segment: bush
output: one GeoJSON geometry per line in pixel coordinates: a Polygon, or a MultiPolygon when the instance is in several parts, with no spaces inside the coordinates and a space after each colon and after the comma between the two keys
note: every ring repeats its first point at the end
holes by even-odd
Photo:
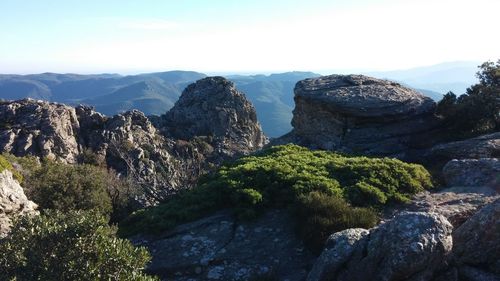
{"type": "Polygon", "coordinates": [[[83,165],[69,165],[53,161],[46,160],[40,168],[34,171],[25,183],[27,197],[37,203],[41,209],[54,209],[63,211],[76,210],[96,210],[105,215],[110,215],[112,211],[112,204],[111,199],[108,193],[108,175],[105,169],[85,164],[83,165]]]}
{"type": "MultiPolygon", "coordinates": [[[[326,151],[314,151],[295,145],[274,146],[253,156],[245,157],[222,167],[216,172],[201,179],[197,188],[180,193],[163,204],[136,212],[121,223],[119,233],[125,236],[141,232],[158,233],[172,228],[179,224],[200,218],[214,211],[229,208],[233,209],[236,216],[241,219],[253,219],[268,208],[292,208],[305,196],[315,191],[329,198],[338,198],[359,206],[380,208],[387,204],[409,201],[409,196],[432,186],[429,173],[420,165],[410,164],[394,159],[385,158],[381,159],[362,157],[349,157],[326,151]]],[[[349,209],[357,210],[347,205],[344,209],[349,209]]]]}
{"type": "Polygon", "coordinates": [[[312,192],[308,194],[301,196],[295,208],[295,215],[297,219],[297,230],[300,237],[304,240],[305,244],[318,255],[324,247],[324,243],[331,234],[348,228],[370,228],[376,225],[378,218],[377,214],[374,210],[366,208],[353,208],[347,202],[341,198],[318,192],[312,192]]]}
{"type": "Polygon", "coordinates": [[[26,216],[16,219],[13,224],[10,235],[0,243],[0,269],[0,280],[131,280],[155,280],[154,278],[144,275],[142,271],[150,258],[145,248],[136,248],[127,240],[116,238],[116,229],[108,225],[106,219],[96,212],[69,211],[65,213],[58,211],[47,211],[43,215],[30,217],[26,216]]]}
{"type": "Polygon", "coordinates": [[[91,151],[87,150],[83,159],[88,159],[90,163],[71,165],[45,159],[40,162],[37,157],[31,156],[17,157],[10,154],[2,154],[12,165],[14,173],[24,180],[22,184],[29,199],[34,201],[43,209],[53,209],[68,210],[75,209],[82,210],[97,209],[108,216],[111,212],[111,221],[116,222],[124,218],[138,208],[134,199],[139,192],[138,186],[128,179],[120,177],[114,170],[108,169],[100,162],[90,161],[98,158],[91,151]]]}

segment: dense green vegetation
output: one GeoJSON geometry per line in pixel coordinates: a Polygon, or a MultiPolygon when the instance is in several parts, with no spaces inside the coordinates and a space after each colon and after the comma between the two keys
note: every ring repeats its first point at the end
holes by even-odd
{"type": "Polygon", "coordinates": [[[437,113],[443,117],[446,124],[450,129],[452,138],[462,138],[469,137],[496,131],[500,131],[500,60],[495,63],[491,62],[486,62],[480,66],[480,72],[476,73],[479,79],[479,83],[468,88],[466,93],[458,97],[454,93],[450,92],[444,96],[442,100],[438,103],[437,113]]]}
{"type": "Polygon", "coordinates": [[[97,212],[91,211],[70,211],[66,212],[54,211],[47,211],[40,216],[26,216],[15,219],[10,235],[0,243],[0,280],[15,280],[19,281],[36,280],[141,280],[156,280],[143,274],[142,270],[151,258],[145,248],[135,248],[129,241],[115,237],[116,229],[109,226],[106,218],[97,212]]]}
{"type": "Polygon", "coordinates": [[[421,166],[402,162],[398,160],[386,158],[381,159],[362,157],[349,157],[326,151],[314,151],[295,145],[286,145],[269,148],[253,156],[243,158],[222,167],[216,172],[201,179],[198,188],[179,194],[160,206],[137,211],[120,225],[120,233],[125,236],[140,232],[158,232],[170,229],[178,224],[199,218],[213,211],[228,208],[233,209],[236,216],[241,219],[253,219],[268,208],[287,208],[294,209],[298,206],[303,206],[304,210],[296,213],[297,226],[307,225],[308,231],[318,231],[324,234],[303,234],[306,239],[324,238],[326,233],[349,227],[369,227],[376,223],[375,209],[391,203],[408,201],[411,194],[421,191],[432,186],[429,173],[421,166]],[[318,220],[310,220],[304,214],[315,210],[310,202],[317,202],[320,210],[317,215],[318,220]],[[337,214],[340,218],[328,218],[333,214],[337,214]]]}
{"type": "Polygon", "coordinates": [[[108,169],[93,158],[91,152],[85,152],[85,160],[88,164],[82,164],[70,165],[46,159],[40,162],[37,158],[30,156],[18,157],[8,154],[3,155],[14,165],[14,169],[23,180],[22,184],[25,192],[29,199],[36,202],[41,210],[49,209],[65,211],[74,210],[96,210],[106,216],[111,216],[112,221],[116,222],[129,214],[133,208],[132,197],[137,194],[136,186],[126,179],[119,178],[114,171],[108,169]]]}
{"type": "Polygon", "coordinates": [[[15,219],[11,232],[0,244],[0,280],[153,280],[153,278],[143,275],[142,271],[150,257],[145,249],[135,248],[128,241],[116,238],[116,227],[110,227],[110,218],[115,222],[130,213],[131,197],[134,191],[133,185],[117,176],[114,172],[105,167],[87,164],[70,165],[45,159],[41,161],[34,157],[17,157],[5,153],[0,159],[0,169],[8,168],[18,174],[28,198],[38,204],[43,215],[30,217],[25,216],[15,219]]]}
{"type": "Polygon", "coordinates": [[[52,161],[46,161],[39,169],[35,170],[24,185],[30,187],[27,191],[29,198],[38,204],[41,209],[52,209],[64,211],[75,210],[96,210],[105,215],[110,215],[112,211],[111,199],[107,191],[108,174],[104,169],[86,164],[82,165],[67,165],[52,161]]]}

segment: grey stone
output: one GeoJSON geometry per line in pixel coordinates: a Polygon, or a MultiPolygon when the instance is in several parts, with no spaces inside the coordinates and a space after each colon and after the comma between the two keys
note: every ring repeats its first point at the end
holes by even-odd
{"type": "Polygon", "coordinates": [[[456,264],[461,265],[480,266],[488,268],[492,272],[500,275],[499,259],[500,261],[500,199],[497,199],[496,201],[484,207],[467,221],[454,231],[453,236],[454,245],[453,248],[453,260],[456,264]]]}
{"type": "Polygon", "coordinates": [[[407,204],[393,207],[395,208],[386,209],[384,216],[386,219],[391,218],[397,213],[403,210],[415,212],[431,212],[438,213],[446,217],[455,228],[458,227],[483,207],[493,202],[500,197],[500,194],[490,187],[484,186],[455,186],[431,192],[427,191],[419,193],[412,197],[411,201],[407,204]]]}
{"type": "Polygon", "coordinates": [[[479,159],[466,159],[458,160],[456,159],[449,162],[443,167],[443,175],[448,186],[487,186],[492,188],[498,192],[500,192],[500,161],[496,158],[483,158],[479,159]]]}
{"type": "Polygon", "coordinates": [[[295,235],[292,221],[287,212],[274,210],[267,213],[260,218],[253,222],[239,223],[227,212],[222,212],[197,221],[179,226],[171,231],[155,237],[138,236],[132,239],[136,244],[146,246],[150,251],[153,257],[152,261],[148,268],[149,272],[156,274],[165,280],[254,280],[259,277],[271,275],[279,280],[303,280],[314,258],[295,235]]]}
{"type": "Polygon", "coordinates": [[[452,248],[452,240],[451,236],[452,226],[443,216],[433,213],[403,212],[391,220],[371,230],[366,234],[363,230],[351,231],[344,231],[334,236],[315,264],[308,278],[308,281],[327,280],[430,280],[436,271],[443,267],[443,262],[452,248]]]}
{"type": "Polygon", "coordinates": [[[251,103],[246,99],[245,95],[237,90],[233,83],[222,77],[208,77],[188,86],[183,92],[181,96],[172,109],[164,115],[161,126],[164,134],[175,139],[190,140],[198,136],[209,136],[213,139],[209,141],[216,151],[231,156],[235,154],[246,154],[262,147],[267,141],[258,122],[255,109],[251,103]]]}
{"type": "Polygon", "coordinates": [[[37,206],[33,201],[28,200],[23,190],[18,181],[14,179],[12,174],[9,170],[0,171],[0,238],[1,238],[8,234],[11,224],[12,218],[23,215],[35,215],[39,213],[36,210],[37,206]]]}
{"type": "Polygon", "coordinates": [[[299,81],[295,88],[295,101],[296,105],[292,122],[294,128],[291,134],[275,141],[275,143],[293,142],[315,148],[375,155],[403,156],[406,151],[414,146],[418,146],[433,140],[424,136],[438,125],[434,112],[435,104],[432,100],[417,92],[394,82],[377,79],[361,75],[332,75],[299,81]]]}
{"type": "Polygon", "coordinates": [[[489,134],[469,139],[439,144],[432,147],[422,152],[421,158],[430,163],[435,162],[439,162],[444,164],[454,159],[469,159],[492,158],[500,158],[500,132],[495,133],[489,134]]]}

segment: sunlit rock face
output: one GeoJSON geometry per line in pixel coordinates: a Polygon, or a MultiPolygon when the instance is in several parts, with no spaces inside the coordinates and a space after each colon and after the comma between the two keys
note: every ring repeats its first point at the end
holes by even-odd
{"type": "Polygon", "coordinates": [[[434,115],[435,103],[429,98],[411,89],[394,82],[377,79],[361,75],[333,75],[299,81],[295,88],[295,101],[296,105],[292,122],[294,128],[291,134],[287,137],[293,141],[310,147],[324,149],[375,155],[390,155],[395,156],[405,153],[408,149],[421,146],[428,141],[422,137],[434,128],[437,123],[434,115]]]}

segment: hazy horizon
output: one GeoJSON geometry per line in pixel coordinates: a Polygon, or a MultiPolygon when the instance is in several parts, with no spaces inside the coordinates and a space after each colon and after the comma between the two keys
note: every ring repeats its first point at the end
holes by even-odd
{"type": "Polygon", "coordinates": [[[296,71],[311,71],[319,74],[399,70],[459,61],[478,62],[499,59],[500,39],[496,34],[496,13],[500,8],[500,1],[490,0],[465,1],[433,0],[414,1],[410,0],[342,1],[315,0],[239,1],[218,0],[209,2],[198,0],[176,1],[64,1],[60,0],[42,1],[28,0],[24,1],[4,1],[0,3],[0,35],[2,39],[0,46],[0,73],[25,74],[49,72],[62,73],[108,73],[131,74],[179,69],[214,74],[248,74],[296,71]]]}
{"type": "Polygon", "coordinates": [[[70,74],[81,75],[118,75],[122,76],[147,74],[152,73],[183,71],[190,72],[188,71],[198,72],[210,76],[236,76],[240,75],[243,76],[264,75],[268,76],[274,74],[279,74],[295,72],[309,72],[322,75],[345,74],[358,74],[385,73],[410,71],[422,68],[432,68],[442,66],[450,65],[450,68],[456,67],[455,63],[459,65],[465,64],[469,66],[479,67],[482,62],[478,61],[456,61],[452,62],[444,62],[431,65],[427,65],[403,69],[404,68],[382,70],[362,68],[358,69],[336,69],[316,71],[312,70],[283,70],[247,71],[205,71],[205,72],[187,69],[162,69],[147,71],[148,70],[143,71],[139,70],[135,71],[109,72],[94,72],[90,71],[74,72],[66,72],[46,71],[34,72],[12,73],[6,72],[0,73],[0,75],[37,75],[46,73],[63,74],[72,75],[70,74]]]}

